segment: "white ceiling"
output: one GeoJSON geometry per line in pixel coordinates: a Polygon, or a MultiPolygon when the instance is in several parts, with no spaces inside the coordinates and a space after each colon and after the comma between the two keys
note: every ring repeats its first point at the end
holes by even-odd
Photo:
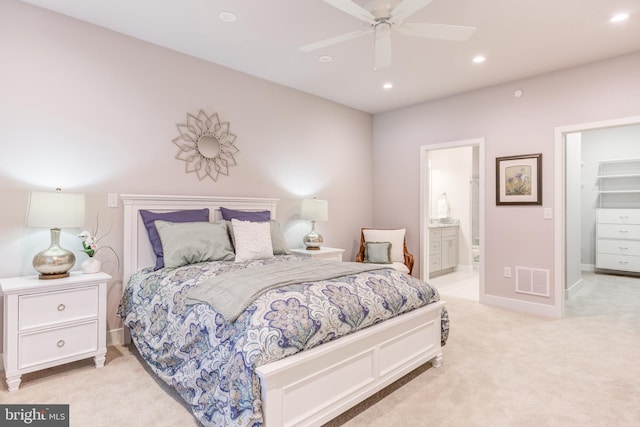
{"type": "MultiPolygon", "coordinates": [[[[366,28],[366,24],[320,0],[23,0],[29,3],[140,39],[371,113],[379,112],[633,52],[640,51],[640,2],[636,0],[436,0],[404,21],[472,26],[478,29],[467,42],[440,41],[407,36],[396,31],[392,33],[392,66],[373,72],[373,36],[367,35],[316,51],[306,53],[299,50],[299,46],[366,28]],[[626,22],[610,24],[608,18],[622,10],[632,14],[626,22]],[[223,10],[237,14],[237,22],[223,22],[218,16],[223,10]],[[483,64],[475,64],[470,61],[478,53],[487,57],[483,64]],[[320,55],[331,55],[334,61],[326,63],[318,61],[320,55]],[[392,90],[381,89],[384,82],[393,82],[392,90]]],[[[366,7],[369,0],[355,0],[360,5],[366,7]]]]}

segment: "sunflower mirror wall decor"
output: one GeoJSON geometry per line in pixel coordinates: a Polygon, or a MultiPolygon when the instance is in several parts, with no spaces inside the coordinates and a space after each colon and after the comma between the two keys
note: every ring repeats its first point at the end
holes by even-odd
{"type": "Polygon", "coordinates": [[[238,165],[233,155],[239,151],[235,144],[236,135],[229,132],[229,122],[220,122],[217,112],[209,116],[204,110],[200,110],[196,115],[187,112],[187,121],[183,124],[177,124],[179,135],[171,141],[180,148],[175,158],[186,162],[185,169],[187,173],[195,172],[200,181],[209,176],[215,183],[220,174],[229,176],[229,167],[238,165]]]}

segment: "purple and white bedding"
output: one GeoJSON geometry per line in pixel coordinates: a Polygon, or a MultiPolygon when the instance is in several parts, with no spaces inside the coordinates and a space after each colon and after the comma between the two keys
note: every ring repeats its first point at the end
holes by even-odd
{"type": "MultiPolygon", "coordinates": [[[[262,422],[260,381],[255,372],[256,367],[278,360],[439,300],[438,292],[425,282],[391,269],[368,271],[330,279],[291,284],[268,290],[258,298],[231,324],[209,304],[185,301],[190,289],[205,283],[212,277],[230,272],[280,263],[284,267],[293,260],[299,263],[300,257],[283,255],[268,259],[238,262],[228,261],[204,262],[171,269],[143,269],[133,275],[124,292],[119,311],[140,353],[156,374],[177,391],[190,406],[197,419],[205,426],[261,426],[262,422]]],[[[444,309],[441,322],[442,344],[446,344],[449,328],[448,314],[444,309]]]]}

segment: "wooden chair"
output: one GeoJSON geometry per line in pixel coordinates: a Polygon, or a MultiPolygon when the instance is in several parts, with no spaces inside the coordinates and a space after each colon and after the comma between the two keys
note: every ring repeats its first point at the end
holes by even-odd
{"type": "Polygon", "coordinates": [[[365,242],[391,242],[391,266],[395,269],[410,274],[412,273],[414,262],[414,256],[408,252],[406,244],[406,229],[385,229],[363,228],[361,230],[360,248],[356,256],[356,262],[365,262],[365,242]]]}

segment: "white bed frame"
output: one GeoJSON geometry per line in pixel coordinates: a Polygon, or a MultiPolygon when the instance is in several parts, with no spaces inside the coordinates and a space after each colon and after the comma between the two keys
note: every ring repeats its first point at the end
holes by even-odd
{"type": "MultiPolygon", "coordinates": [[[[440,367],[442,359],[441,338],[441,318],[444,302],[440,301],[314,348],[257,368],[262,388],[263,414],[266,427],[289,426],[320,426],[428,361],[435,367],[440,367]]],[[[210,220],[222,219],[218,207],[247,210],[270,210],[275,219],[277,199],[257,198],[191,196],[121,195],[124,206],[124,272],[123,283],[128,283],[131,274],[141,268],[154,265],[155,261],[146,230],[139,214],[140,209],[161,212],[183,209],[210,208],[210,220]]]]}

